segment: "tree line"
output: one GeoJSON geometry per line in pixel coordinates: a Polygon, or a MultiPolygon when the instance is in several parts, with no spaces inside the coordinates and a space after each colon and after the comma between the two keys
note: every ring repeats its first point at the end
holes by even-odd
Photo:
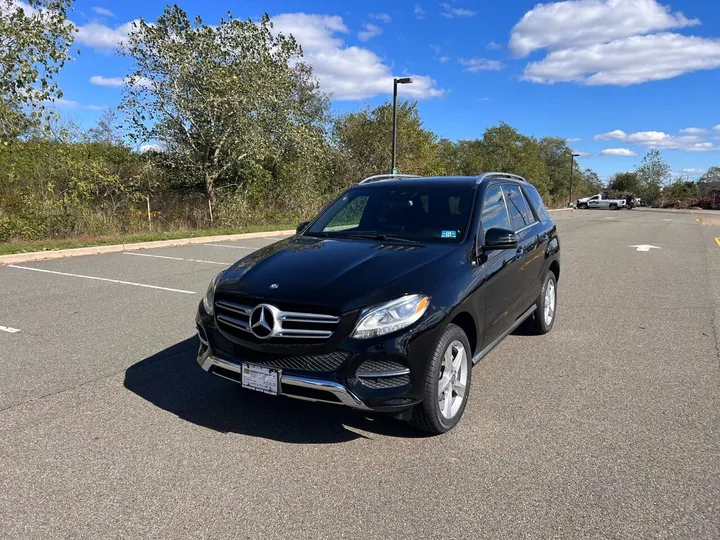
{"type": "MultiPolygon", "coordinates": [[[[132,62],[119,109],[106,111],[94,127],[85,131],[70,121],[61,121],[47,104],[63,96],[54,78],[69,56],[74,26],[66,18],[72,0],[28,0],[25,10],[12,0],[0,0],[0,134],[0,241],[181,229],[291,223],[312,216],[322,205],[365,176],[390,171],[391,102],[341,115],[331,114],[330,97],[321,90],[294,37],[276,32],[267,14],[258,21],[234,19],[230,13],[216,25],[207,25],[198,17],[192,20],[178,6],[168,6],[156,22],[138,21],[119,51],[132,62]]],[[[572,167],[571,149],[563,138],[526,136],[505,123],[491,127],[474,140],[453,141],[439,137],[424,125],[416,102],[398,103],[398,166],[401,172],[429,175],[472,175],[491,170],[519,173],[534,183],[549,205],[567,205],[572,174],[573,198],[599,192],[603,186],[595,172],[572,167]]]]}

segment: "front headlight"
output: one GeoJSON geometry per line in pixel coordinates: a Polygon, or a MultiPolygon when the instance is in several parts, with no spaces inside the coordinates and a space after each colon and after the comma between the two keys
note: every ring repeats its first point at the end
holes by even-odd
{"type": "Polygon", "coordinates": [[[211,281],[208,287],[206,294],[203,299],[203,307],[205,311],[208,315],[213,316],[214,314],[214,296],[215,290],[217,283],[222,275],[224,271],[222,271],[214,276],[211,281]]]}
{"type": "Polygon", "coordinates": [[[355,328],[351,337],[361,339],[370,338],[390,333],[408,326],[420,319],[429,305],[430,297],[417,294],[404,296],[400,298],[363,311],[359,322],[355,328]]]}

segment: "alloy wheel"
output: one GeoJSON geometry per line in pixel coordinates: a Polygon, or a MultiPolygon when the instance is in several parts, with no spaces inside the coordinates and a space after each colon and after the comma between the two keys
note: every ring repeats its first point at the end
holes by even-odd
{"type": "Polygon", "coordinates": [[[438,383],[438,404],[441,415],[446,419],[451,420],[460,409],[465,398],[467,386],[469,363],[466,349],[462,343],[458,340],[451,342],[444,353],[438,383]]]}

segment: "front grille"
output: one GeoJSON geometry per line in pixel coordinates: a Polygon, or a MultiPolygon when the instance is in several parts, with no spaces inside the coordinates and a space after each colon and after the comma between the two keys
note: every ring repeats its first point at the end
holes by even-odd
{"type": "Polygon", "coordinates": [[[290,340],[307,344],[321,342],[330,338],[340,322],[340,317],[332,314],[295,310],[284,310],[272,305],[246,299],[242,303],[232,299],[220,297],[216,298],[215,305],[216,320],[219,328],[224,332],[240,339],[261,342],[265,341],[290,343],[290,340]]]}
{"type": "Polygon", "coordinates": [[[373,389],[383,389],[401,387],[410,384],[411,379],[410,374],[398,375],[400,376],[391,377],[361,378],[359,379],[363,385],[373,389]]]}
{"type": "Polygon", "coordinates": [[[283,356],[257,355],[253,352],[246,360],[250,362],[274,368],[317,372],[334,372],[348,359],[350,355],[344,352],[337,351],[325,354],[297,356],[283,356]]]}
{"type": "Polygon", "coordinates": [[[213,351],[232,358],[236,362],[248,362],[274,368],[301,371],[331,373],[337,371],[341,366],[352,355],[343,351],[335,351],[325,354],[303,355],[294,355],[272,354],[256,351],[234,344],[224,337],[221,332],[213,329],[207,329],[213,351]]]}

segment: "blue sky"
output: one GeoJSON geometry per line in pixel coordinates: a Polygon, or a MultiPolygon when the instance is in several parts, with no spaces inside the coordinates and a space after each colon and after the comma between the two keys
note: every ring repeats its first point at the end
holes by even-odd
{"type": "MultiPolygon", "coordinates": [[[[186,0],[178,3],[191,16],[200,15],[211,25],[229,10],[237,17],[258,17],[267,10],[279,30],[296,35],[325,90],[333,92],[333,109],[338,112],[353,111],[366,104],[375,105],[390,97],[393,76],[413,75],[415,84],[401,87],[400,97],[418,99],[426,126],[439,135],[453,140],[479,137],[486,128],[503,120],[528,135],[566,137],[582,156],[577,161],[604,176],[634,167],[650,147],[659,148],[675,172],[696,177],[711,165],[720,165],[720,2],[707,0],[575,0],[537,4],[536,0],[358,1],[302,0],[205,2],[186,0]]],[[[135,18],[156,19],[167,3],[148,0],[77,0],[71,18],[79,28],[74,48],[82,53],[61,72],[60,81],[65,94],[59,108],[85,125],[92,125],[103,107],[119,104],[123,77],[129,73],[130,63],[114,51],[135,18]]]]}

